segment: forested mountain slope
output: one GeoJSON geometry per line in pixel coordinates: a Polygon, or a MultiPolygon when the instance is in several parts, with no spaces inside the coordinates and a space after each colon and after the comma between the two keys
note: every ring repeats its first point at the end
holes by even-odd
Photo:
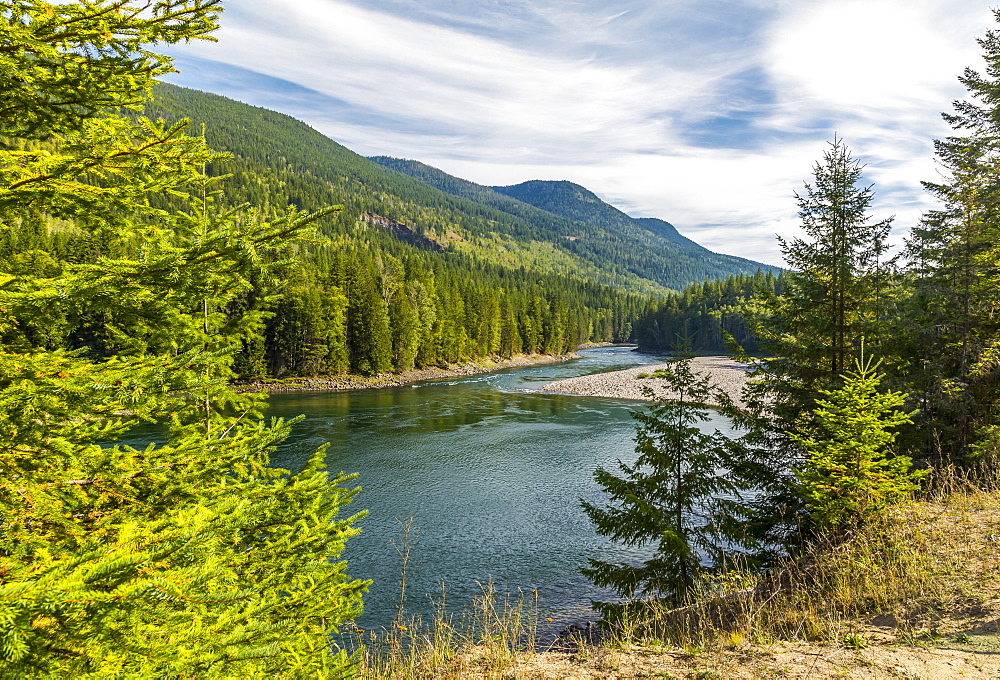
{"type": "MultiPolygon", "coordinates": [[[[515,185],[490,187],[495,191],[542,209],[575,221],[602,227],[614,232],[628,235],[634,238],[648,239],[647,229],[637,224],[637,220],[600,199],[597,195],[584,187],[568,181],[531,180],[515,185]]],[[[663,228],[653,233],[668,242],[669,246],[679,246],[701,251],[703,255],[716,255],[679,234],[672,224],[661,220],[663,228]]]]}
{"type": "Polygon", "coordinates": [[[580,222],[603,228],[638,242],[646,249],[675,260],[678,268],[694,269],[700,266],[705,270],[702,279],[752,273],[758,269],[770,270],[775,269],[747,259],[715,253],[680,234],[671,223],[655,218],[634,218],[602,200],[586,188],[568,181],[531,180],[517,185],[492,187],[494,191],[513,197],[549,212],[580,222]]]}
{"type": "MultiPolygon", "coordinates": [[[[191,119],[213,148],[232,154],[208,167],[209,175],[227,175],[217,199],[228,205],[251,204],[267,216],[278,215],[290,205],[308,212],[339,204],[344,209],[319,221],[319,231],[328,241],[298,248],[297,265],[288,271],[281,300],[271,305],[272,316],[258,336],[248,338],[235,368],[241,377],[360,373],[366,374],[525,353],[563,353],[586,341],[624,341],[632,339],[632,322],[647,315],[669,289],[727,272],[703,257],[699,246],[640,227],[628,217],[624,226],[600,220],[576,221],[419,164],[404,163],[405,174],[360,156],[289,116],[206,93],[160,84],[145,112],[152,117],[191,119]]],[[[75,245],[70,241],[7,245],[12,254],[32,246],[52,253],[58,261],[68,258],[75,245]]],[[[173,210],[172,196],[166,194],[150,197],[153,204],[173,210]]],[[[757,270],[756,263],[737,261],[746,273],[757,270]]],[[[258,304],[251,295],[244,304],[258,304]]]]}
{"type": "Polygon", "coordinates": [[[758,269],[778,271],[772,267],[740,258],[713,253],[678,233],[673,226],[662,220],[633,218],[601,200],[586,188],[566,181],[551,182],[535,180],[508,187],[488,187],[449,175],[440,170],[416,161],[377,156],[371,159],[387,167],[409,175],[452,195],[480,203],[533,226],[532,234],[537,238],[573,253],[585,260],[615,272],[626,272],[673,289],[681,289],[692,282],[738,274],[752,274],[758,269]]]}
{"type": "MultiPolygon", "coordinates": [[[[536,236],[544,231],[528,222],[449,194],[365,159],[288,116],[205,93],[158,84],[145,114],[170,120],[190,118],[212,147],[233,155],[208,167],[209,175],[229,175],[219,185],[217,199],[228,205],[253,204],[267,217],[282,213],[290,204],[308,212],[339,204],[345,208],[317,223],[327,241],[298,247],[279,302],[271,303],[272,316],[258,337],[248,338],[236,368],[244,378],[349,373],[367,374],[526,353],[561,354],[586,341],[623,341],[631,338],[631,322],[645,313],[653,296],[665,292],[664,286],[625,271],[610,271],[536,236]]],[[[49,251],[60,261],[75,247],[72,239],[66,243],[9,244],[0,251],[18,252],[29,246],[49,251]]],[[[165,194],[150,197],[156,206],[174,210],[172,196],[165,194]]],[[[244,304],[260,304],[251,295],[244,304]]]]}
{"type": "Polygon", "coordinates": [[[171,119],[187,118],[206,126],[206,137],[212,148],[233,153],[234,159],[218,164],[212,171],[235,175],[226,187],[226,200],[278,210],[290,204],[308,211],[339,203],[345,209],[322,226],[325,234],[367,239],[373,225],[380,231],[405,231],[419,237],[412,240],[436,244],[436,248],[506,268],[532,270],[537,273],[571,276],[580,280],[611,284],[623,289],[652,293],[663,292],[663,285],[619,269],[588,261],[548,241],[538,239],[538,227],[527,222],[514,220],[504,213],[446,194],[420,181],[385,168],[357,154],[289,116],[215,95],[161,83],[154,89],[154,100],[146,109],[146,115],[171,119]]]}

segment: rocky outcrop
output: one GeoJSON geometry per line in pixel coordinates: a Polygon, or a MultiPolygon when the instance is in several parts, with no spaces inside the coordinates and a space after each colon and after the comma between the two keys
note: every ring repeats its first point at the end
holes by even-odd
{"type": "Polygon", "coordinates": [[[399,240],[415,247],[436,252],[443,252],[448,249],[440,243],[424,235],[418,233],[410,227],[404,224],[370,212],[362,212],[360,217],[364,221],[391,234],[399,240]]]}

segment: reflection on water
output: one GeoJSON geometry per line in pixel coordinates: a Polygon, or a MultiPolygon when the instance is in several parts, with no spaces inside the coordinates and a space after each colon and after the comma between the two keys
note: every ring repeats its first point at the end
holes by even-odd
{"type": "MultiPolygon", "coordinates": [[[[384,389],[321,393],[284,393],[271,397],[270,416],[307,415],[272,459],[276,466],[300,469],[308,454],[325,441],[332,442],[327,462],[332,470],[361,473],[357,483],[364,488],[349,511],[369,509],[370,515],[359,523],[364,533],[349,542],[346,554],[352,576],[374,579],[359,626],[366,629],[386,625],[394,614],[398,592],[400,559],[391,543],[403,539],[399,522],[414,517],[407,608],[414,613],[429,614],[444,582],[450,606],[461,609],[480,591],[477,583],[495,582],[503,592],[538,590],[542,613],[559,621],[589,606],[589,599],[607,597],[577,573],[587,556],[600,554],[603,559],[634,559],[641,555],[597,536],[579,506],[580,499],[599,500],[600,493],[591,476],[597,466],[614,466],[617,460],[633,461],[634,422],[628,413],[642,404],[607,399],[539,393],[541,385],[552,380],[662,361],[621,347],[582,351],[583,359],[561,364],[527,368],[457,380],[384,389]]],[[[726,430],[725,421],[709,425],[726,430]]]]}

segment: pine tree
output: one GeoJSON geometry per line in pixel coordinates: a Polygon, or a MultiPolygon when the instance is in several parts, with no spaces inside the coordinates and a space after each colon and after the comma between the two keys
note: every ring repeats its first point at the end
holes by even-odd
{"type": "Polygon", "coordinates": [[[956,102],[954,113],[943,115],[956,134],[934,142],[943,179],[923,184],[941,203],[941,208],[928,212],[908,238],[907,251],[913,275],[913,291],[899,335],[906,342],[910,364],[905,376],[908,390],[912,392],[920,409],[916,430],[923,438],[910,444],[918,456],[993,470],[1000,459],[1000,411],[997,406],[1000,393],[1000,283],[996,264],[1000,255],[1000,163],[1000,32],[993,30],[980,40],[987,66],[984,74],[968,68],[960,79],[970,93],[970,99],[956,102]]]}
{"type": "Polygon", "coordinates": [[[218,677],[253,676],[340,677],[351,661],[330,642],[337,625],[358,615],[365,583],[348,578],[338,555],[356,528],[338,513],[355,493],[340,486],[351,477],[324,472],[322,448],[296,473],[268,467],[269,454],[288,434],[293,423],[261,420],[262,395],[237,395],[229,388],[235,354],[262,326],[260,308],[232,314],[236,300],[246,298],[253,280],[273,283],[285,242],[309,236],[310,225],[324,213],[304,215],[292,210],[270,222],[251,211],[221,208],[214,184],[202,170],[221,157],[185,131],[186,124],[130,120],[104,112],[143,102],[155,77],[171,70],[170,60],[147,50],[149,43],[207,38],[216,25],[219,0],[162,0],[152,4],[99,0],[55,4],[29,0],[0,6],[0,91],[0,228],[16,233],[33,214],[58,218],[99,249],[76,264],[9,271],[0,276],[0,522],[0,674],[9,677],[218,677]],[[101,320],[103,345],[68,349],[36,336],[25,322],[56,325],[71,317],[101,320]],[[109,444],[143,421],[163,423],[162,442],[139,447],[109,444]],[[165,211],[151,206],[151,197],[166,193],[179,200],[184,209],[165,211]],[[42,140],[33,147],[16,138],[42,140]]]}
{"type": "Polygon", "coordinates": [[[769,358],[752,360],[754,376],[744,393],[745,409],[732,412],[735,424],[746,432],[741,436],[740,476],[757,478],[759,493],[754,501],[733,509],[734,523],[743,522],[746,527],[746,546],[766,551],[795,537],[804,510],[792,470],[803,465],[805,453],[790,435],[808,431],[818,391],[837,387],[845,368],[858,358],[865,344],[875,347],[883,355],[888,353],[886,308],[892,291],[894,262],[884,260],[891,219],[873,223],[867,213],[873,196],[872,187],[859,186],[863,171],[841,140],[835,140],[814,169],[814,183],[805,185],[804,195],[797,195],[800,218],[808,239],[781,241],[783,254],[791,270],[784,276],[781,294],[760,296],[748,310],[752,327],[769,358]]]}
{"type": "Polygon", "coordinates": [[[389,308],[379,291],[375,273],[371,267],[361,265],[352,272],[347,290],[348,301],[347,318],[349,336],[348,343],[351,359],[351,366],[354,372],[369,375],[387,372],[393,368],[392,359],[392,333],[390,327],[389,308]]]}
{"type": "Polygon", "coordinates": [[[817,400],[814,431],[806,436],[793,434],[792,439],[806,450],[808,456],[805,466],[795,472],[800,491],[807,504],[810,518],[818,528],[840,532],[859,526],[882,509],[905,498],[918,487],[916,481],[927,474],[927,470],[911,471],[911,458],[904,455],[891,455],[889,449],[896,437],[895,429],[911,420],[914,414],[901,411],[906,396],[899,392],[879,393],[878,388],[884,376],[877,372],[877,366],[868,361],[856,363],[856,369],[844,376],[843,383],[838,389],[820,391],[827,398],[817,400]]]}
{"type": "MultiPolygon", "coordinates": [[[[682,359],[652,375],[678,396],[656,400],[647,412],[637,412],[636,461],[630,465],[619,461],[620,475],[598,467],[594,479],[610,496],[611,505],[602,507],[583,501],[582,506],[600,534],[630,546],[655,545],[655,555],[640,565],[611,563],[592,558],[582,572],[598,586],[613,588],[621,597],[631,598],[637,595],[664,599],[674,605],[684,603],[703,568],[703,560],[722,562],[725,542],[712,518],[711,507],[717,496],[737,494],[740,488],[725,472],[730,462],[727,438],[720,433],[706,434],[696,424],[709,420],[707,401],[725,401],[725,396],[717,394],[708,377],[693,374],[689,359],[682,359]]],[[[616,606],[604,603],[602,609],[612,616],[616,606]]]]}
{"type": "Polygon", "coordinates": [[[830,384],[846,371],[858,354],[862,337],[869,347],[876,347],[884,335],[883,310],[886,296],[888,263],[884,261],[892,218],[872,224],[867,212],[873,197],[872,186],[860,187],[863,166],[852,157],[843,140],[835,139],[819,164],[814,165],[814,184],[806,183],[804,195],[796,195],[801,222],[808,239],[779,240],[786,264],[792,270],[787,276],[783,295],[774,298],[771,318],[761,326],[773,349],[785,359],[787,370],[801,380],[807,389],[817,384],[830,384]]]}

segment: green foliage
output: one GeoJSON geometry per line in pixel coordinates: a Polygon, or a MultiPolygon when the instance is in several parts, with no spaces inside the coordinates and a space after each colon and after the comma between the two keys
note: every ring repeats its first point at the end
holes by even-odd
{"type": "MultiPolygon", "coordinates": [[[[725,471],[730,463],[728,439],[720,433],[706,434],[696,425],[709,419],[707,402],[727,401],[724,395],[717,394],[708,377],[693,374],[689,359],[682,359],[651,375],[677,396],[656,400],[647,412],[637,412],[636,461],[630,465],[619,461],[619,475],[599,467],[594,479],[610,495],[611,505],[602,507],[583,501],[582,506],[599,533],[630,546],[654,545],[654,556],[639,565],[610,563],[592,558],[582,572],[598,586],[613,588],[620,596],[630,598],[639,595],[664,599],[673,604],[685,603],[706,558],[720,562],[724,554],[724,539],[711,517],[711,507],[718,496],[737,494],[740,488],[725,471]]],[[[614,613],[615,605],[601,605],[606,614],[614,613]]]]}
{"type": "Polygon", "coordinates": [[[50,3],[39,0],[16,0],[0,6],[0,89],[4,94],[0,109],[5,135],[36,139],[79,129],[86,124],[91,124],[102,109],[112,107],[139,107],[146,98],[153,78],[173,71],[171,61],[146,49],[151,43],[175,43],[194,39],[211,40],[222,0],[161,0],[140,4],[114,1],[67,3],[50,3]]]}
{"type": "Polygon", "coordinates": [[[751,276],[742,274],[713,281],[708,280],[686,286],[682,292],[669,294],[653,303],[646,313],[635,322],[635,337],[642,351],[685,351],[727,353],[733,340],[748,353],[755,353],[761,349],[752,329],[748,311],[756,298],[780,295],[784,287],[785,275],[758,270],[751,276]]]}
{"type": "Polygon", "coordinates": [[[805,452],[793,436],[810,432],[817,395],[838,386],[845,366],[859,357],[864,343],[874,346],[880,354],[889,354],[887,311],[893,309],[889,302],[895,294],[892,261],[883,260],[890,221],[872,223],[866,212],[873,196],[871,187],[859,187],[862,168],[840,140],[835,140],[814,169],[814,181],[798,199],[802,224],[808,238],[781,242],[786,261],[792,270],[785,275],[780,295],[766,292],[745,307],[766,357],[750,361],[754,375],[742,396],[747,408],[732,412],[736,426],[745,431],[740,439],[742,475],[755,478],[759,493],[753,501],[732,509],[732,522],[745,524],[745,546],[768,552],[796,538],[805,509],[792,470],[805,465],[805,452]]]}
{"type": "Polygon", "coordinates": [[[767,342],[767,348],[784,357],[783,371],[794,376],[807,388],[832,384],[858,356],[861,337],[870,348],[879,347],[884,335],[884,309],[892,263],[883,260],[892,219],[871,224],[867,211],[874,194],[871,187],[859,187],[863,170],[840,139],[835,140],[820,162],[814,166],[814,184],[806,184],[804,195],[797,196],[802,227],[809,239],[779,240],[786,263],[792,271],[787,276],[783,294],[769,299],[770,316],[759,324],[759,330],[767,342]]]}
{"type": "Polygon", "coordinates": [[[478,211],[488,210],[492,221],[490,229],[501,230],[518,238],[549,244],[579,260],[578,270],[589,277],[589,270],[596,267],[605,272],[600,280],[611,280],[618,284],[653,292],[663,292],[663,287],[678,289],[695,280],[751,272],[764,265],[739,258],[713,253],[677,233],[673,226],[661,220],[645,220],[633,218],[601,200],[591,192],[570,182],[531,181],[508,187],[486,187],[455,177],[419,162],[379,156],[371,160],[422,181],[453,196],[475,202],[478,211]],[[650,288],[649,281],[660,285],[650,288]]]}
{"type": "Polygon", "coordinates": [[[942,174],[937,182],[925,182],[925,187],[941,202],[941,208],[928,212],[909,237],[906,252],[911,261],[913,296],[908,300],[897,332],[909,364],[901,378],[922,412],[916,419],[917,428],[907,442],[917,456],[986,470],[997,467],[997,428],[1000,424],[1000,381],[996,380],[1000,354],[1000,282],[996,265],[1000,252],[1000,216],[998,198],[1000,175],[998,168],[1000,109],[998,68],[1000,64],[1000,33],[994,30],[979,40],[987,66],[983,74],[967,68],[960,80],[970,92],[967,100],[954,102],[955,112],[943,115],[955,134],[934,143],[942,174]]]}
{"type": "Polygon", "coordinates": [[[19,2],[2,10],[4,72],[22,79],[10,102],[17,114],[0,116],[0,225],[4,250],[0,280],[0,496],[0,673],[6,677],[338,677],[349,671],[351,660],[331,646],[330,633],[359,613],[365,582],[349,579],[338,556],[357,528],[339,514],[355,493],[341,486],[352,478],[324,472],[322,448],[296,473],[269,467],[269,454],[288,434],[292,423],[260,420],[264,397],[230,390],[235,353],[259,336],[290,242],[311,237],[311,225],[334,209],[305,214],[292,209],[266,220],[260,213],[226,207],[203,167],[222,158],[200,138],[186,135],[186,123],[123,119],[100,111],[139,102],[157,74],[169,69],[169,60],[143,51],[149,41],[200,38],[215,27],[216,2],[134,3],[95,0],[58,4],[19,2]],[[113,443],[142,423],[161,423],[159,440],[140,447],[113,443]],[[171,195],[175,210],[153,206],[152,196],[171,195]]]}
{"type": "Polygon", "coordinates": [[[900,411],[905,402],[905,395],[898,392],[879,393],[878,388],[883,377],[869,360],[844,376],[843,383],[837,390],[821,390],[827,398],[818,400],[815,412],[815,431],[808,436],[792,434],[791,438],[809,454],[805,467],[795,471],[800,493],[807,503],[810,519],[822,529],[841,531],[859,526],[882,509],[909,496],[918,486],[915,482],[927,474],[927,470],[911,471],[911,459],[903,455],[891,455],[888,450],[896,436],[894,430],[905,423],[911,423],[913,414],[900,411]]]}

